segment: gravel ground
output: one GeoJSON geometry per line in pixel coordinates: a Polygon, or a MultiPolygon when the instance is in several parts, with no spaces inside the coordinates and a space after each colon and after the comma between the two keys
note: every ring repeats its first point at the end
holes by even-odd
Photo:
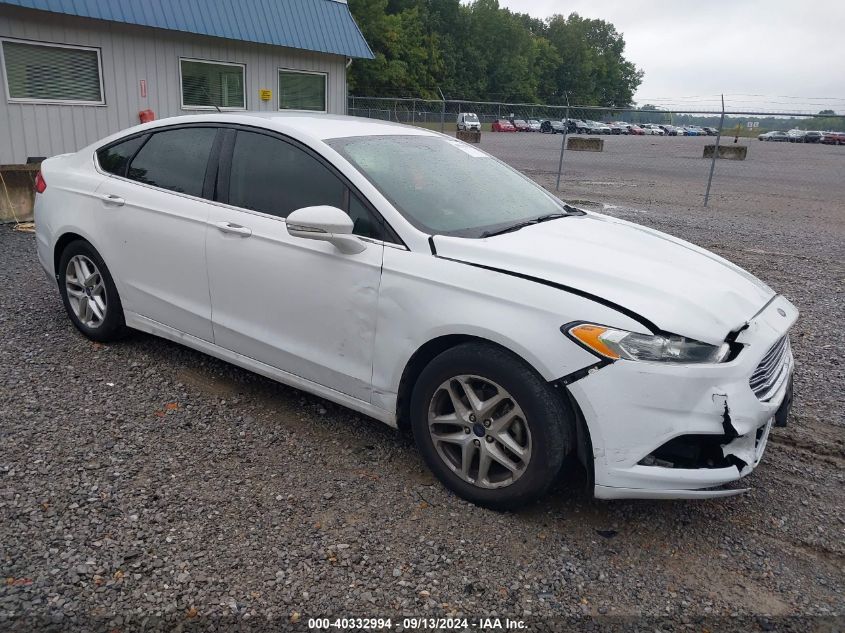
{"type": "MultiPolygon", "coordinates": [[[[793,215],[795,207],[763,208],[748,202],[739,214],[723,199],[706,214],[698,206],[667,206],[665,201],[593,196],[587,201],[612,213],[688,238],[747,267],[795,302],[803,314],[794,331],[797,400],[789,428],[774,430],[764,462],[746,481],[753,490],[742,496],[714,501],[602,502],[592,500],[577,483],[563,485],[545,500],[522,512],[501,514],[477,508],[447,493],[427,472],[409,440],[374,421],[169,342],[138,334],[114,346],[91,343],[74,330],[36,261],[33,235],[0,227],[0,577],[0,629],[163,630],[305,628],[309,616],[392,616],[395,630],[404,616],[519,617],[533,629],[573,626],[596,630],[842,630],[845,611],[845,377],[843,373],[843,214],[841,202],[820,202],[793,215]]],[[[551,174],[534,166],[531,174],[548,187],[551,174]]]]}

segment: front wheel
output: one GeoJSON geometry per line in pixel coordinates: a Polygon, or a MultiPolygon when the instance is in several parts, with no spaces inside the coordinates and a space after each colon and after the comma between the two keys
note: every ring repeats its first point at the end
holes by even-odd
{"type": "Polygon", "coordinates": [[[411,422],[416,444],[428,466],[445,486],[463,498],[479,505],[498,510],[511,510],[527,504],[542,496],[554,481],[571,446],[573,415],[557,392],[529,366],[506,350],[482,343],[467,343],[441,353],[423,370],[413,390],[411,401],[411,422]]]}
{"type": "Polygon", "coordinates": [[[109,342],[120,338],[127,332],[121,302],[112,278],[104,262],[98,252],[87,241],[77,240],[69,244],[63,251],[59,260],[58,278],[59,288],[65,308],[71,320],[77,329],[90,339],[101,342],[109,342]]]}

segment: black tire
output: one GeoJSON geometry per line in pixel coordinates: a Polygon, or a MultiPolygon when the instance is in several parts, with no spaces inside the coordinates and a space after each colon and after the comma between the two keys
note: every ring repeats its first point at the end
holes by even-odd
{"type": "Polygon", "coordinates": [[[507,350],[478,341],[457,346],[442,353],[431,361],[418,378],[411,396],[411,424],[417,447],[429,468],[445,486],[459,496],[475,504],[497,510],[512,510],[530,503],[541,497],[556,479],[573,443],[574,416],[562,397],[527,364],[507,350]],[[473,375],[495,382],[508,392],[522,409],[531,439],[531,456],[522,474],[507,486],[493,489],[480,487],[463,479],[451,469],[437,451],[428,426],[428,412],[438,388],[451,378],[465,374],[473,375]]]}
{"type": "Polygon", "coordinates": [[[112,277],[101,256],[89,243],[83,240],[75,240],[66,246],[59,259],[57,274],[59,289],[64,306],[71,321],[78,330],[89,339],[100,342],[111,342],[124,337],[127,333],[121,301],[112,277]],[[91,260],[99,271],[105,288],[106,304],[106,310],[103,320],[96,327],[92,327],[82,322],[72,308],[69,299],[67,289],[67,270],[71,259],[76,255],[81,255],[91,260]]]}

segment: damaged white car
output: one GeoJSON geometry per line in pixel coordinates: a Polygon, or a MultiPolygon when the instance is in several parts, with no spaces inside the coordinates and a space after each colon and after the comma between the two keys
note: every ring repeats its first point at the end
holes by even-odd
{"type": "Polygon", "coordinates": [[[92,339],[108,342],[132,328],[164,337],[412,431],[422,456],[439,480],[462,497],[493,508],[513,508],[537,498],[557,479],[565,457],[575,454],[585,467],[597,498],[693,498],[735,494],[740,489],[721,487],[751,472],[761,460],[771,426],[785,423],[792,398],[793,361],[788,333],[798,314],[794,306],[747,272],[704,249],[650,229],[566,205],[522,175],[474,147],[430,131],[383,122],[327,115],[224,113],[166,119],[124,131],[80,151],[46,160],[38,177],[35,209],[38,255],[77,329],[92,339]]]}

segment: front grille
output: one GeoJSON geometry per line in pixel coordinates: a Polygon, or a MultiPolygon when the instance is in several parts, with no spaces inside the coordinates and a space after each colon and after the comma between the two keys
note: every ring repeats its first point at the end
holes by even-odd
{"type": "Polygon", "coordinates": [[[769,350],[760,362],[749,380],[749,385],[759,400],[767,401],[773,397],[788,378],[791,370],[792,360],[791,345],[787,334],[778,340],[769,350]]]}

